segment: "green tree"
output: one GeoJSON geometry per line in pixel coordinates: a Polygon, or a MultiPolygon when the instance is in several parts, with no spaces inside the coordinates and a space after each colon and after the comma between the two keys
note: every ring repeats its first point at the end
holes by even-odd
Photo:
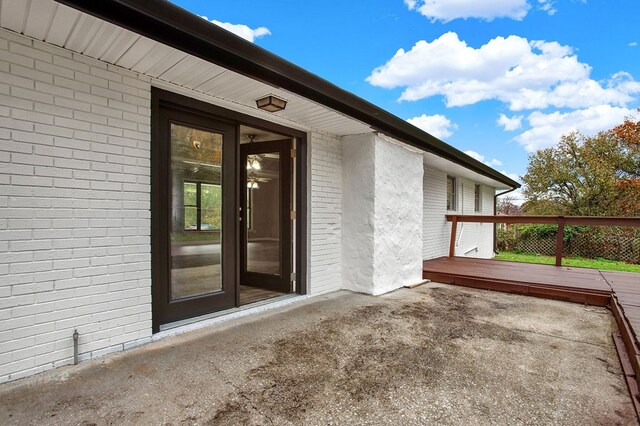
{"type": "Polygon", "coordinates": [[[624,123],[608,131],[602,132],[594,136],[586,136],[576,132],[563,136],[556,147],[540,150],[530,156],[527,171],[523,178],[524,184],[523,192],[527,200],[524,206],[526,214],[601,216],[605,215],[618,216],[640,216],[640,123],[627,119],[624,123]]]}

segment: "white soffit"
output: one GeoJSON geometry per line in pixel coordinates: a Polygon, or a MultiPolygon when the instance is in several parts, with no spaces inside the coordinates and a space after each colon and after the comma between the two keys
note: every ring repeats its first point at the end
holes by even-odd
{"type": "Polygon", "coordinates": [[[371,131],[370,126],[290,92],[270,86],[213,64],[89,15],[50,0],[0,0],[0,27],[133,71],[190,90],[254,109],[259,116],[268,119],[269,115],[255,108],[255,100],[270,93],[288,100],[287,108],[276,115],[305,128],[341,135],[366,133],[371,131]]]}
{"type": "Polygon", "coordinates": [[[425,167],[430,167],[438,169],[453,176],[467,178],[481,184],[493,187],[497,189],[511,189],[511,187],[488,177],[475,172],[465,167],[443,158],[428,152],[423,152],[423,155],[425,167]]]}

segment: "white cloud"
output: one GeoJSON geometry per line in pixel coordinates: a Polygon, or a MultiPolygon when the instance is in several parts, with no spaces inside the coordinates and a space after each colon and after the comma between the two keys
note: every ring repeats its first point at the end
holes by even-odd
{"type": "Polygon", "coordinates": [[[638,46],[638,42],[634,41],[631,42],[630,43],[629,41],[628,46],[633,47],[634,47],[638,46]]]}
{"type": "Polygon", "coordinates": [[[599,105],[564,113],[558,111],[546,114],[538,111],[531,113],[527,118],[530,128],[515,138],[528,152],[534,152],[539,149],[547,148],[557,144],[561,136],[574,131],[579,131],[587,135],[591,135],[609,129],[622,122],[625,118],[633,115],[634,110],[623,107],[617,107],[609,105],[599,105]]]}
{"type": "Polygon", "coordinates": [[[520,181],[520,177],[518,174],[514,173],[510,173],[503,170],[502,170],[499,172],[515,181],[520,181]]]}
{"type": "Polygon", "coordinates": [[[476,152],[477,151],[470,150],[466,150],[468,151],[464,151],[464,153],[477,160],[491,167],[496,166],[502,166],[502,162],[494,158],[494,159],[489,160],[485,160],[485,156],[476,152]]]}
{"type": "MultiPolygon", "coordinates": [[[[427,18],[432,22],[440,21],[444,23],[457,19],[462,19],[475,18],[487,21],[491,21],[497,18],[508,18],[520,21],[527,15],[532,6],[528,0],[485,0],[481,1],[475,0],[404,0],[405,5],[411,10],[415,10],[427,18]]],[[[555,15],[558,12],[555,6],[556,0],[530,0],[535,3],[537,9],[551,16],[555,15]]]]}
{"type": "Polygon", "coordinates": [[[452,135],[454,130],[456,130],[458,126],[445,116],[440,114],[430,115],[423,114],[421,115],[407,120],[408,122],[421,129],[440,139],[446,138],[452,135]]]}
{"type": "Polygon", "coordinates": [[[549,15],[549,16],[553,16],[558,11],[555,7],[555,1],[551,0],[538,0],[538,9],[543,11],[549,15]]]}
{"type": "Polygon", "coordinates": [[[521,115],[518,116],[508,117],[504,114],[500,114],[496,123],[503,127],[505,131],[513,131],[521,128],[522,124],[522,119],[525,117],[521,115]]]}
{"type": "Polygon", "coordinates": [[[468,151],[464,151],[464,153],[477,160],[481,162],[484,162],[484,156],[472,150],[466,150],[468,151]]]}
{"type": "Polygon", "coordinates": [[[268,35],[272,35],[269,29],[265,27],[260,27],[253,29],[246,25],[242,24],[234,24],[226,22],[222,22],[214,19],[210,20],[206,16],[202,16],[202,18],[209,21],[214,24],[243,38],[253,43],[255,39],[268,35]]]}
{"type": "MultiPolygon", "coordinates": [[[[520,206],[526,201],[522,188],[519,188],[506,194],[502,197],[508,197],[515,205],[520,206]]],[[[521,183],[520,176],[514,173],[508,173],[504,171],[499,172],[506,175],[512,179],[521,183]]],[[[502,192],[502,190],[497,190],[496,193],[502,192]]]]}
{"type": "Polygon", "coordinates": [[[408,51],[401,49],[385,64],[373,70],[367,81],[372,85],[387,88],[405,87],[399,100],[413,101],[438,95],[443,96],[448,107],[470,105],[486,100],[498,100],[507,104],[511,110],[538,109],[549,107],[583,108],[607,103],[623,106],[632,101],[633,95],[640,92],[640,85],[627,73],[618,73],[609,80],[601,83],[590,79],[591,67],[579,61],[572,48],[555,42],[531,41],[518,36],[496,37],[477,49],[469,46],[453,32],[447,32],[431,42],[420,40],[408,51]]]}
{"type": "Polygon", "coordinates": [[[405,0],[405,3],[410,10],[415,10],[431,20],[431,22],[440,21],[445,23],[456,19],[479,18],[487,21],[491,21],[496,18],[509,18],[517,20],[522,20],[528,13],[530,6],[526,0],[485,0],[481,1],[475,0],[405,0]]]}
{"type": "Polygon", "coordinates": [[[557,107],[576,108],[595,106],[605,103],[616,105],[625,105],[634,100],[633,94],[640,92],[639,83],[632,79],[627,83],[617,81],[614,76],[606,83],[607,88],[592,79],[587,79],[575,82],[560,83],[550,90],[533,90],[524,88],[510,98],[510,110],[541,109],[551,106],[557,107]]]}
{"type": "Polygon", "coordinates": [[[405,5],[411,10],[412,10],[416,7],[417,1],[418,0],[404,0],[405,5]]]}

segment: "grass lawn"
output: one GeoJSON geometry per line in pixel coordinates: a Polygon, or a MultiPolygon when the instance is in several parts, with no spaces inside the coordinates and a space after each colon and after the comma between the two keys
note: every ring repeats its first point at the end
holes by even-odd
{"type": "MultiPolygon", "coordinates": [[[[607,260],[602,258],[594,259],[590,259],[578,257],[563,258],[562,266],[568,266],[590,268],[594,268],[602,270],[633,272],[640,273],[640,265],[636,264],[630,264],[618,261],[607,260]]],[[[533,254],[529,254],[510,252],[500,252],[494,259],[499,260],[528,263],[549,264],[555,264],[555,257],[533,254]]]]}

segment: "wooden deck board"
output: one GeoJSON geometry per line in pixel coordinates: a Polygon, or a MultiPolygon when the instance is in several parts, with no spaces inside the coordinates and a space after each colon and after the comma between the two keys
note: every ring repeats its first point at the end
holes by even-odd
{"type": "Polygon", "coordinates": [[[444,257],[426,261],[423,268],[426,273],[493,281],[505,282],[554,288],[558,287],[558,283],[562,283],[562,288],[571,288],[579,290],[589,290],[610,293],[611,289],[607,282],[597,270],[582,268],[557,267],[548,265],[528,264],[483,259],[461,258],[448,258],[444,257]]]}
{"type": "Polygon", "coordinates": [[[630,325],[631,331],[636,342],[639,342],[640,328],[640,274],[626,272],[600,271],[601,274],[606,280],[611,287],[617,302],[624,316],[630,325]]]}

